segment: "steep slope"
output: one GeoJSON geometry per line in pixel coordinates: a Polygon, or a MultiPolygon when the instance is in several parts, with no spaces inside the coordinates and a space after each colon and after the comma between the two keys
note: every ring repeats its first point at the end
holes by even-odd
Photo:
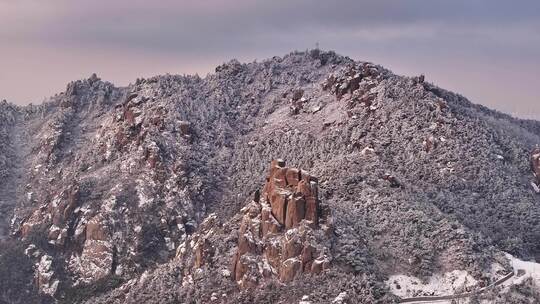
{"type": "Polygon", "coordinates": [[[20,185],[24,184],[21,179],[24,175],[24,170],[22,169],[23,155],[21,128],[13,127],[18,124],[17,108],[9,104],[5,101],[1,101],[0,106],[0,178],[3,182],[0,185],[0,240],[6,238],[9,233],[9,221],[12,216],[12,212],[16,204],[18,196],[17,191],[20,185]]]}
{"type": "Polygon", "coordinates": [[[438,272],[466,270],[479,280],[491,280],[484,275],[503,250],[523,258],[540,256],[540,234],[538,196],[531,187],[530,150],[540,142],[540,122],[522,121],[471,103],[464,98],[425,82],[422,77],[409,78],[395,75],[379,66],[313,49],[246,65],[235,61],[216,67],[216,73],[203,78],[192,76],[157,76],[120,89],[93,76],[70,84],[65,91],[43,105],[17,108],[4,104],[1,113],[15,118],[1,129],[13,152],[1,150],[3,158],[24,154],[20,161],[4,162],[5,189],[24,186],[24,191],[2,190],[0,200],[18,202],[11,230],[14,236],[31,244],[27,252],[39,265],[36,272],[41,291],[63,300],[89,292],[90,302],[207,303],[211,297],[222,303],[258,301],[296,303],[305,295],[314,303],[330,301],[349,289],[345,298],[353,302],[392,302],[381,283],[392,274],[407,274],[425,277],[438,272]],[[318,178],[320,201],[329,209],[333,222],[332,261],[328,270],[319,275],[304,275],[285,286],[268,279],[256,292],[241,290],[223,270],[228,269],[235,251],[241,219],[240,209],[248,204],[254,192],[262,188],[270,160],[280,158],[318,178]],[[212,262],[186,271],[186,260],[195,259],[194,255],[177,256],[176,249],[211,230],[212,262]],[[95,284],[113,289],[99,297],[95,284]],[[201,224],[212,213],[211,228],[201,224]]]}

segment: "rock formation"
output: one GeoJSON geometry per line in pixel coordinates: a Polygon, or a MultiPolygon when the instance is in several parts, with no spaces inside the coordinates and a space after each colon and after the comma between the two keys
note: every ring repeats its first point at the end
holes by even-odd
{"type": "Polygon", "coordinates": [[[350,66],[345,70],[329,75],[326,80],[322,85],[322,90],[329,91],[339,99],[346,97],[346,101],[348,108],[353,108],[355,105],[360,104],[369,108],[374,109],[372,105],[378,93],[372,91],[382,79],[381,71],[373,64],[366,63],[360,66],[355,65],[350,66]]]}
{"type": "MultiPolygon", "coordinates": [[[[63,94],[57,96],[50,102],[58,105],[58,111],[44,118],[33,116],[20,124],[33,124],[35,119],[44,119],[43,127],[31,132],[35,139],[29,137],[31,152],[21,161],[29,174],[19,174],[27,180],[19,186],[24,195],[18,214],[12,221],[12,233],[29,242],[39,241],[48,245],[33,258],[36,264],[47,254],[53,266],[62,265],[62,272],[53,274],[60,282],[71,281],[78,285],[88,285],[113,276],[130,276],[151,264],[171,258],[178,243],[184,239],[188,230],[195,226],[195,211],[186,192],[180,189],[185,187],[185,168],[188,158],[180,155],[188,149],[191,130],[189,121],[174,118],[175,125],[165,123],[170,118],[163,107],[152,102],[155,96],[150,89],[155,83],[142,81],[132,90],[117,89],[93,76],[88,79],[70,83],[63,94]],[[164,160],[164,156],[170,157],[172,161],[164,160]],[[167,143],[175,143],[174,148],[167,143]],[[144,260],[143,264],[134,260],[144,260]]],[[[51,271],[58,271],[54,266],[51,271]]]]}
{"type": "Polygon", "coordinates": [[[232,262],[232,276],[239,285],[244,288],[257,286],[261,279],[276,277],[282,282],[290,282],[303,273],[318,274],[329,267],[331,259],[329,247],[332,231],[328,212],[323,212],[319,204],[317,179],[306,172],[295,168],[286,167],[284,160],[273,160],[262,192],[256,191],[252,200],[242,211],[244,215],[240,226],[238,240],[238,247],[232,262]]]}
{"type": "Polygon", "coordinates": [[[531,168],[536,179],[537,184],[540,185],[540,147],[537,147],[532,151],[531,156],[531,168]]]}
{"type": "Polygon", "coordinates": [[[535,191],[535,192],[540,193],[540,147],[537,146],[532,152],[531,154],[530,161],[531,169],[535,178],[535,181],[531,183],[532,186],[535,191]]]}

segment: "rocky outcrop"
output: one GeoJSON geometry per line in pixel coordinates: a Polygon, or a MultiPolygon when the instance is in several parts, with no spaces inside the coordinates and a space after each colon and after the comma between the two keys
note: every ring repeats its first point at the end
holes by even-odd
{"type": "MultiPolygon", "coordinates": [[[[54,96],[49,106],[61,105],[57,110],[29,116],[25,124],[37,126],[24,130],[33,141],[28,143],[29,151],[25,165],[25,183],[20,183],[24,196],[20,196],[21,203],[12,222],[12,234],[37,246],[53,260],[52,265],[59,265],[54,270],[59,286],[92,284],[113,275],[130,278],[154,263],[163,263],[174,256],[174,250],[187,234],[193,232],[198,209],[192,204],[191,191],[186,190],[190,182],[198,180],[198,176],[187,178],[189,163],[189,138],[196,131],[184,117],[177,117],[178,113],[155,101],[161,95],[157,83],[142,81],[128,89],[116,89],[94,77],[69,84],[65,93],[54,96]]],[[[0,191],[0,201],[8,197],[0,191]]],[[[37,264],[41,255],[32,257],[37,264]]]]}
{"type": "Polygon", "coordinates": [[[303,273],[318,274],[329,267],[331,259],[330,250],[331,225],[328,213],[323,211],[319,205],[317,179],[306,172],[298,169],[286,167],[284,160],[272,160],[268,177],[262,192],[257,191],[249,204],[241,210],[244,214],[239,231],[238,242],[238,247],[232,262],[232,277],[242,288],[255,287],[264,279],[277,278],[282,282],[290,282],[303,273]]]}
{"type": "Polygon", "coordinates": [[[197,232],[187,236],[184,240],[176,249],[175,261],[181,265],[182,281],[182,286],[192,285],[194,281],[200,280],[206,276],[212,275],[210,271],[213,269],[220,268],[224,271],[220,275],[228,278],[230,275],[229,271],[223,267],[224,263],[221,259],[227,260],[222,251],[228,251],[218,246],[218,242],[230,237],[230,233],[224,231],[224,225],[220,221],[216,214],[212,213],[206,217],[198,227],[197,232]]]}
{"type": "Polygon", "coordinates": [[[382,77],[382,73],[378,67],[369,63],[365,63],[361,65],[350,65],[347,69],[336,72],[328,76],[322,85],[322,89],[330,92],[336,96],[340,100],[344,98],[346,101],[348,108],[352,108],[359,104],[369,108],[370,110],[374,110],[376,108],[373,104],[378,93],[372,91],[380,81],[382,77]]]}
{"type": "Polygon", "coordinates": [[[533,188],[536,193],[540,193],[540,147],[537,146],[531,153],[530,162],[531,169],[535,178],[534,182],[530,182],[533,188]]]}
{"type": "Polygon", "coordinates": [[[534,177],[535,175],[537,185],[540,185],[540,147],[537,147],[532,151],[531,156],[531,168],[533,172],[534,177]]]}
{"type": "Polygon", "coordinates": [[[47,255],[42,255],[40,261],[36,265],[36,273],[35,273],[37,285],[41,292],[48,295],[53,296],[55,295],[58,289],[59,281],[54,276],[55,274],[52,268],[53,260],[51,256],[47,255]]]}
{"type": "MultiPolygon", "coordinates": [[[[277,231],[283,228],[290,229],[299,225],[302,220],[306,220],[315,225],[318,223],[317,179],[298,169],[285,167],[285,162],[281,160],[274,160],[271,164],[269,175],[265,186],[262,191],[262,195],[259,199],[263,208],[263,227],[269,228],[276,220],[278,224],[277,231]]],[[[258,195],[254,195],[256,200],[258,195]]]]}

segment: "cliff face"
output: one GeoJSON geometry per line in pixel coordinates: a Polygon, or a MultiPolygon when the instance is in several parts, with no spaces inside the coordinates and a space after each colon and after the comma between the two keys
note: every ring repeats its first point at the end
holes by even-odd
{"type": "Polygon", "coordinates": [[[317,180],[307,172],[294,168],[286,168],[284,160],[273,160],[271,165],[269,174],[261,195],[257,189],[252,202],[241,210],[244,214],[238,235],[238,248],[233,258],[232,273],[234,280],[242,287],[256,287],[263,277],[268,278],[277,277],[282,282],[290,282],[301,274],[319,274],[329,267],[331,257],[330,250],[333,234],[329,212],[323,212],[319,205],[317,180]]]}
{"type": "Polygon", "coordinates": [[[332,300],[349,287],[348,301],[390,301],[380,284],[387,275],[399,273],[427,276],[435,272],[463,269],[480,278],[501,250],[523,257],[534,257],[540,253],[540,211],[537,207],[538,152],[530,153],[539,142],[540,123],[515,119],[467,102],[464,98],[436,87],[420,77],[401,77],[375,64],[354,61],[330,52],[315,50],[248,64],[233,61],[216,68],[216,73],[203,78],[191,76],[160,76],[141,80],[121,89],[96,77],[70,83],[64,91],[39,106],[18,107],[0,103],[0,196],[1,206],[0,233],[23,242],[28,256],[36,266],[35,277],[39,290],[59,300],[82,293],[90,303],[135,302],[180,302],[187,297],[204,304],[209,301],[232,302],[299,300],[307,294],[313,302],[332,300]],[[100,285],[104,294],[83,293],[100,285]],[[269,161],[282,158],[292,167],[274,160],[268,173],[269,161]]]}

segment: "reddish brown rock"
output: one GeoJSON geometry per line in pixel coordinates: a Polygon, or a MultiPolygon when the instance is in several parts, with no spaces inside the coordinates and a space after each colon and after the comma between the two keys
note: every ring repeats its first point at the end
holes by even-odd
{"type": "Polygon", "coordinates": [[[316,225],[318,224],[318,203],[317,198],[313,196],[308,196],[310,197],[306,197],[305,218],[307,220],[311,222],[316,225]]]}
{"type": "Polygon", "coordinates": [[[129,136],[127,135],[127,131],[123,128],[122,127],[118,129],[115,135],[115,146],[119,151],[123,149],[129,142],[129,136]]]}
{"type": "Polygon", "coordinates": [[[303,247],[299,239],[295,238],[287,239],[286,237],[283,241],[282,246],[282,259],[284,260],[295,257],[301,254],[303,247]]]}
{"type": "Polygon", "coordinates": [[[103,278],[110,274],[113,265],[114,253],[113,245],[108,241],[94,240],[90,239],[85,241],[80,258],[80,266],[77,270],[77,274],[87,282],[95,281],[103,278]]]}
{"type": "Polygon", "coordinates": [[[238,247],[233,259],[231,267],[234,279],[241,288],[250,288],[258,285],[261,280],[276,275],[281,282],[290,282],[303,273],[319,273],[328,267],[329,259],[323,252],[329,252],[328,239],[332,237],[329,213],[320,209],[318,200],[317,179],[306,172],[293,168],[285,167],[285,162],[281,160],[274,160],[271,164],[266,183],[261,193],[257,192],[253,199],[246,207],[242,208],[243,216],[239,231],[238,247]]]}
{"type": "Polygon", "coordinates": [[[282,227],[272,214],[270,206],[266,206],[262,209],[261,214],[261,225],[262,235],[265,236],[270,233],[276,233],[280,232],[282,227]]]}
{"type": "Polygon", "coordinates": [[[74,185],[69,188],[67,192],[67,196],[65,208],[63,210],[63,217],[64,219],[68,219],[73,213],[77,206],[79,198],[79,189],[78,185],[74,185]]]}
{"type": "MultiPolygon", "coordinates": [[[[246,209],[246,214],[248,214],[250,218],[253,218],[258,217],[261,211],[261,205],[254,202],[250,204],[249,204],[246,209]]],[[[244,224],[248,226],[249,222],[250,221],[244,221],[244,224]]]]}
{"type": "Polygon", "coordinates": [[[286,184],[292,186],[297,186],[299,181],[300,181],[300,172],[298,169],[290,168],[288,169],[286,169],[285,177],[286,181],[286,184]]]}
{"type": "Polygon", "coordinates": [[[132,109],[131,108],[127,108],[124,112],[123,114],[123,118],[129,125],[134,124],[135,120],[135,115],[132,109]]]}
{"type": "Polygon", "coordinates": [[[149,167],[153,169],[157,167],[157,165],[161,158],[157,151],[147,149],[145,152],[145,157],[149,167]]]}
{"type": "Polygon", "coordinates": [[[436,148],[437,144],[437,140],[433,136],[429,136],[425,141],[424,139],[423,145],[424,149],[426,152],[430,152],[432,149],[436,148]]]}
{"type": "MultiPolygon", "coordinates": [[[[313,182],[317,183],[317,179],[316,178],[312,176],[308,173],[304,171],[303,170],[301,174],[301,178],[307,185],[311,185],[311,182],[313,182]]],[[[312,188],[311,190],[313,190],[312,188]]]]}
{"type": "Polygon", "coordinates": [[[258,277],[254,274],[258,274],[258,267],[256,259],[252,256],[248,255],[243,255],[238,258],[235,269],[234,278],[237,283],[243,288],[252,288],[257,286],[258,282],[258,277]]]}
{"type": "Polygon", "coordinates": [[[240,257],[242,256],[238,256],[235,262],[235,270],[234,275],[235,281],[237,281],[241,280],[248,269],[248,265],[244,259],[243,261],[240,257]]]}
{"type": "Polygon", "coordinates": [[[268,260],[269,264],[275,268],[279,268],[280,264],[281,264],[282,258],[281,249],[278,242],[270,242],[266,245],[265,250],[265,256],[268,260]]]}
{"type": "Polygon", "coordinates": [[[349,82],[349,93],[351,94],[358,89],[359,89],[361,80],[362,79],[360,74],[357,74],[351,78],[349,82]]]}
{"type": "Polygon", "coordinates": [[[306,244],[303,248],[300,257],[303,267],[303,272],[310,272],[312,266],[313,260],[317,253],[316,249],[310,244],[306,244]]]}
{"type": "Polygon", "coordinates": [[[306,210],[306,202],[304,196],[300,193],[296,193],[287,204],[287,209],[285,221],[285,225],[286,229],[290,229],[297,226],[305,218],[306,210]]]}
{"type": "Polygon", "coordinates": [[[202,246],[197,246],[195,249],[195,266],[196,268],[200,268],[204,263],[203,250],[202,246]]]}
{"type": "Polygon", "coordinates": [[[204,239],[205,240],[199,240],[195,246],[194,250],[195,252],[195,256],[194,267],[199,268],[205,265],[207,259],[209,258],[211,245],[208,240],[204,239]]]}
{"type": "MultiPolygon", "coordinates": [[[[239,256],[238,252],[235,252],[232,257],[231,260],[230,268],[229,269],[232,275],[233,280],[237,281],[238,280],[236,274],[237,265],[239,260],[239,256]]],[[[177,256],[179,256],[178,253],[177,256]]]]}
{"type": "Polygon", "coordinates": [[[305,196],[310,196],[312,195],[311,191],[312,192],[310,188],[309,183],[302,179],[298,184],[297,187],[297,191],[301,193],[305,196]]]}
{"type": "Polygon", "coordinates": [[[287,208],[288,199],[290,194],[289,192],[281,191],[279,192],[275,191],[277,192],[271,193],[270,199],[270,203],[273,215],[280,225],[285,225],[286,214],[287,208]]]}
{"type": "Polygon", "coordinates": [[[276,159],[271,161],[269,173],[268,177],[270,177],[274,175],[276,170],[280,168],[286,167],[285,166],[285,161],[281,159],[276,159]]]}
{"type": "Polygon", "coordinates": [[[247,233],[240,234],[238,240],[238,253],[241,255],[245,253],[256,253],[258,250],[257,245],[255,242],[253,237],[250,232],[245,232],[247,233]]]}
{"type": "Polygon", "coordinates": [[[189,122],[185,121],[181,121],[180,123],[179,121],[179,126],[181,135],[189,135],[191,132],[191,124],[189,122]]]}
{"type": "Polygon", "coordinates": [[[54,203],[49,204],[47,207],[47,212],[52,215],[52,223],[54,226],[61,227],[67,222],[72,215],[77,206],[79,194],[79,189],[77,185],[72,185],[67,189],[60,194],[54,203]]]}
{"type": "Polygon", "coordinates": [[[287,178],[286,180],[287,169],[285,168],[277,167],[279,168],[275,168],[274,173],[271,180],[275,186],[282,188],[286,187],[287,185],[287,178]]]}
{"type": "Polygon", "coordinates": [[[288,229],[292,228],[298,225],[302,220],[306,219],[317,224],[317,181],[309,174],[294,168],[284,168],[285,162],[281,160],[274,160],[271,164],[270,173],[267,179],[267,183],[263,190],[263,197],[269,198],[272,214],[279,224],[283,225],[288,229]]]}
{"type": "Polygon", "coordinates": [[[39,223],[39,221],[41,221],[40,213],[36,212],[34,212],[28,219],[23,222],[20,231],[22,238],[26,238],[32,234],[35,230],[36,226],[39,226],[35,223],[39,223]]]}
{"type": "Polygon", "coordinates": [[[536,182],[539,186],[540,184],[540,147],[536,147],[531,154],[530,165],[531,163],[531,169],[533,172],[533,174],[536,178],[536,182]]]}
{"type": "Polygon", "coordinates": [[[282,263],[282,267],[280,268],[280,272],[279,277],[282,282],[291,282],[297,275],[301,273],[302,269],[302,264],[300,260],[296,258],[290,258],[292,259],[288,259],[282,263]]]}
{"type": "Polygon", "coordinates": [[[328,268],[328,266],[329,262],[325,259],[324,258],[320,259],[317,259],[313,261],[311,269],[311,273],[315,274],[319,274],[324,270],[328,268]]]}
{"type": "Polygon", "coordinates": [[[107,240],[108,238],[108,233],[109,235],[108,229],[99,217],[94,217],[87,223],[86,228],[86,240],[107,240]]]}

